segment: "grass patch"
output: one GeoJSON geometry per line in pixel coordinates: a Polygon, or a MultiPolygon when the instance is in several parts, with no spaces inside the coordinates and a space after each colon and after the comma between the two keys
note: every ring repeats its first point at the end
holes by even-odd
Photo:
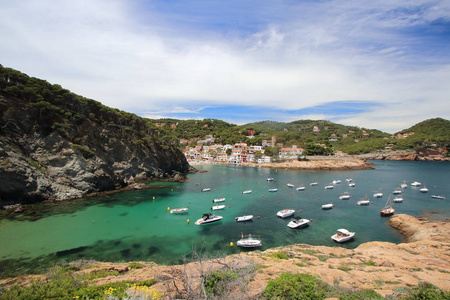
{"type": "Polygon", "coordinates": [[[345,265],[341,265],[337,267],[337,269],[343,271],[347,271],[345,272],[352,270],[349,266],[345,265]]]}
{"type": "Polygon", "coordinates": [[[136,262],[132,262],[134,263],[131,263],[127,266],[131,269],[140,269],[144,267],[144,265],[136,262]]]}
{"type": "Polygon", "coordinates": [[[371,260],[367,261],[363,261],[364,264],[368,266],[378,266],[371,260]]]}
{"type": "Polygon", "coordinates": [[[285,260],[289,259],[288,255],[285,252],[279,251],[277,252],[275,252],[268,255],[270,257],[277,259],[287,259],[285,260]]]}

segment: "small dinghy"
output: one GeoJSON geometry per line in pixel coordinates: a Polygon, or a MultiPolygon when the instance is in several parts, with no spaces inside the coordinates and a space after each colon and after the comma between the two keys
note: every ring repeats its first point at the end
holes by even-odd
{"type": "Polygon", "coordinates": [[[225,208],[225,205],[214,205],[216,206],[212,206],[211,209],[212,210],[221,210],[225,208]]]}
{"type": "Polygon", "coordinates": [[[246,215],[244,216],[240,216],[235,218],[236,222],[243,222],[252,220],[253,216],[254,215],[246,215]]]}

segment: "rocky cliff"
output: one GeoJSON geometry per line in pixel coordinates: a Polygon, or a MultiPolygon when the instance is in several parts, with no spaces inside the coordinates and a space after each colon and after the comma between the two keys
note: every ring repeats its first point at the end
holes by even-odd
{"type": "Polygon", "coordinates": [[[149,121],[131,114],[106,107],[97,102],[74,94],[60,87],[10,69],[4,68],[0,64],[0,205],[35,202],[45,200],[61,200],[81,197],[87,194],[118,189],[140,181],[156,178],[182,179],[184,173],[191,169],[184,156],[170,141],[159,138],[161,132],[149,121]]]}

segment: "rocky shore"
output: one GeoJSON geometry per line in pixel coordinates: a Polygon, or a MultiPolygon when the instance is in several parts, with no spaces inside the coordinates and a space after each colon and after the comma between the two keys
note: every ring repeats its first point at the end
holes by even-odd
{"type": "MultiPolygon", "coordinates": [[[[249,275],[249,280],[239,295],[239,299],[254,299],[259,297],[264,290],[269,280],[277,278],[284,272],[309,274],[331,285],[354,289],[372,289],[383,296],[396,296],[405,288],[416,286],[421,282],[428,282],[446,291],[450,291],[450,220],[433,220],[405,215],[393,215],[389,221],[389,225],[399,230],[406,240],[402,243],[398,244],[386,242],[371,242],[365,243],[354,249],[347,249],[339,247],[312,246],[304,244],[299,244],[260,251],[243,252],[222,258],[210,259],[200,259],[183,265],[165,266],[149,262],[139,262],[140,268],[132,268],[129,263],[103,263],[97,262],[77,272],[84,273],[97,272],[103,270],[114,270],[118,275],[95,279],[97,285],[121,281],[132,281],[155,280],[159,282],[153,287],[171,299],[176,295],[191,292],[199,287],[202,276],[213,270],[224,269],[248,268],[254,270],[249,275]]],[[[2,285],[21,282],[26,283],[38,276],[28,276],[23,278],[3,280],[2,285]]]]}

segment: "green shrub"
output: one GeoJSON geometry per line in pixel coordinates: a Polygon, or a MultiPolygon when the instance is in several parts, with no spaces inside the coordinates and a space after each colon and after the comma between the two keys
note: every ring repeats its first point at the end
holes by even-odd
{"type": "Polygon", "coordinates": [[[450,298],[450,293],[446,292],[427,282],[420,282],[418,286],[414,288],[409,291],[409,295],[403,299],[410,300],[449,300],[450,298]]]}
{"type": "Polygon", "coordinates": [[[132,262],[134,263],[131,263],[127,266],[131,269],[140,269],[144,267],[145,266],[141,264],[136,262],[132,262]]]}
{"type": "Polygon", "coordinates": [[[229,291],[228,287],[231,282],[240,276],[236,272],[230,271],[225,272],[221,271],[213,271],[205,275],[204,281],[204,285],[206,293],[210,296],[217,296],[226,295],[229,291]]]}
{"type": "Polygon", "coordinates": [[[295,274],[283,273],[279,278],[269,281],[267,286],[263,293],[263,296],[268,299],[307,299],[311,300],[320,299],[325,299],[328,288],[327,284],[307,274],[295,274]]]}
{"type": "Polygon", "coordinates": [[[288,255],[285,252],[279,251],[277,252],[276,252],[269,254],[269,256],[277,259],[288,259],[288,255]]]}
{"type": "Polygon", "coordinates": [[[71,147],[74,151],[79,150],[85,159],[87,159],[91,158],[95,156],[95,153],[91,150],[83,146],[76,144],[72,144],[71,147]]]}

